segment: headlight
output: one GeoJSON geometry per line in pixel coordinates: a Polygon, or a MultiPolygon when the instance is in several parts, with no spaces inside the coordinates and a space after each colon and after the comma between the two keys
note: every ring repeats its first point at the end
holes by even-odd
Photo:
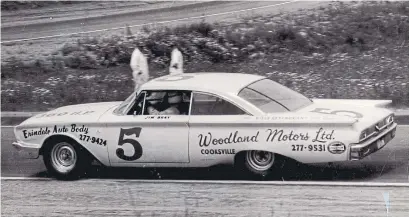
{"type": "Polygon", "coordinates": [[[374,134],[375,130],[375,126],[372,126],[368,128],[361,132],[360,139],[359,138],[360,142],[367,139],[368,138],[374,134]]]}
{"type": "Polygon", "coordinates": [[[394,114],[390,115],[376,124],[362,131],[360,135],[359,140],[361,142],[365,140],[375,134],[375,135],[379,133],[385,126],[385,125],[389,125],[394,122],[394,114]]]}

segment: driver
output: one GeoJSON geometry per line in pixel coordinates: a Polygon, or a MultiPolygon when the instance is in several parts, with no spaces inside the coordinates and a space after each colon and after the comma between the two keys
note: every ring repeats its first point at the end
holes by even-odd
{"type": "Polygon", "coordinates": [[[154,107],[154,103],[153,105],[148,107],[148,111],[150,115],[179,115],[180,113],[179,109],[178,108],[180,102],[181,104],[182,100],[182,94],[179,92],[171,92],[169,93],[168,94],[168,99],[167,103],[169,107],[166,109],[162,111],[157,111],[159,110],[154,107]]]}

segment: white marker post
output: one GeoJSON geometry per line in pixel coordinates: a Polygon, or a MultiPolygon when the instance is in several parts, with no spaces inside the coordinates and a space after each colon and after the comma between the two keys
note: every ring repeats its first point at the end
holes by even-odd
{"type": "Polygon", "coordinates": [[[183,57],[181,52],[176,48],[172,50],[171,57],[171,61],[169,71],[170,75],[177,74],[183,74],[183,57]]]}
{"type": "Polygon", "coordinates": [[[143,53],[137,48],[133,51],[130,62],[130,66],[132,70],[132,74],[135,85],[135,92],[142,84],[146,83],[149,79],[149,72],[147,59],[143,53]]]}

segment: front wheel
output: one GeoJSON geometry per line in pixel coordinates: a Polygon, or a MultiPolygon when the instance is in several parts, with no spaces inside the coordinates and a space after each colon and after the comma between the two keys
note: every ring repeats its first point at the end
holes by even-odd
{"type": "Polygon", "coordinates": [[[75,179],[80,177],[86,173],[88,168],[92,164],[89,158],[86,154],[85,150],[77,144],[69,141],[59,141],[49,145],[46,149],[43,155],[43,160],[47,169],[50,174],[58,179],[66,180],[71,179],[75,179]]]}
{"type": "Polygon", "coordinates": [[[237,165],[240,171],[245,173],[245,174],[255,178],[263,178],[267,177],[271,175],[279,175],[279,169],[283,166],[283,161],[282,157],[274,153],[265,151],[257,150],[252,150],[241,153],[241,155],[237,159],[236,165],[237,165]]]}

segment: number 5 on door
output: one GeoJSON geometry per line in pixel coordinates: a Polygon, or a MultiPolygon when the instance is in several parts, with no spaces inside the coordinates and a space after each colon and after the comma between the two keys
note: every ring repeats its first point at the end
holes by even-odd
{"type": "Polygon", "coordinates": [[[138,159],[142,156],[143,152],[141,144],[136,140],[132,139],[124,139],[125,135],[130,136],[130,135],[134,135],[138,138],[140,134],[142,129],[143,128],[137,127],[133,128],[125,129],[121,128],[120,131],[118,146],[124,146],[122,145],[127,144],[131,144],[134,150],[134,155],[130,156],[125,155],[124,150],[120,147],[116,148],[116,154],[118,158],[128,161],[133,161],[138,159]]]}

